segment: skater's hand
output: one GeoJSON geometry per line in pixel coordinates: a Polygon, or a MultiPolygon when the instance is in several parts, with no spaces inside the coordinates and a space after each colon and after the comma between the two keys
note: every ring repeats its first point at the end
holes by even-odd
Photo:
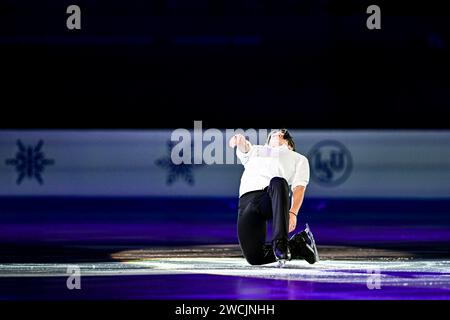
{"type": "Polygon", "coordinates": [[[241,134],[235,134],[229,141],[229,145],[231,148],[238,147],[238,148],[241,152],[246,153],[248,152],[251,146],[251,144],[250,142],[246,140],[245,136],[241,134]]]}
{"type": "Polygon", "coordinates": [[[290,212],[289,215],[289,233],[295,230],[297,221],[297,216],[292,212],[290,212]]]}
{"type": "Polygon", "coordinates": [[[235,134],[229,141],[229,146],[232,148],[236,147],[239,144],[243,144],[245,140],[245,136],[244,136],[240,134],[235,134]]]}

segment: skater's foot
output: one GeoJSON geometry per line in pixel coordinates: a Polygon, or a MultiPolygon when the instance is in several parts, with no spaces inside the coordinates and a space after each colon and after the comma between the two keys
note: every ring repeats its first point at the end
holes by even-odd
{"type": "Polygon", "coordinates": [[[288,242],[287,240],[274,240],[273,243],[273,251],[277,261],[287,261],[291,260],[291,254],[289,249],[288,242]]]}
{"type": "Polygon", "coordinates": [[[308,263],[313,264],[319,261],[319,256],[318,252],[313,235],[310,229],[308,224],[306,224],[306,229],[292,236],[289,241],[289,245],[292,251],[292,259],[305,259],[308,263]]]}

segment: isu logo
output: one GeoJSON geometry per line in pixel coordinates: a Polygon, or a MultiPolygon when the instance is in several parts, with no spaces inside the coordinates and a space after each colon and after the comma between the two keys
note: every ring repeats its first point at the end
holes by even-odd
{"type": "Polygon", "coordinates": [[[341,184],[347,180],[352,170],[352,160],[351,155],[347,148],[340,142],[331,140],[327,140],[319,143],[314,146],[308,156],[311,166],[311,171],[312,179],[321,185],[328,186],[336,186],[341,184]]]}

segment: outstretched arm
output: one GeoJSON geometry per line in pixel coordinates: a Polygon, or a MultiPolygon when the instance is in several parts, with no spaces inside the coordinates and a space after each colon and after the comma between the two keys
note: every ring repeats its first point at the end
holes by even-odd
{"type": "Polygon", "coordinates": [[[291,207],[289,211],[289,232],[291,232],[296,228],[297,218],[296,214],[297,215],[303,202],[305,190],[305,186],[297,185],[293,190],[292,202],[291,207]]]}

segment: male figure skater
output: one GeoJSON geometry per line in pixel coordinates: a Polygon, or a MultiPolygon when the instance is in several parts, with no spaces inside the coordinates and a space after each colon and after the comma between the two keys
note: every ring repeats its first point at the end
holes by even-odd
{"type": "Polygon", "coordinates": [[[294,235],[288,241],[288,233],[295,230],[297,222],[297,215],[303,201],[305,189],[309,181],[309,166],[308,159],[295,151],[295,143],[287,129],[277,129],[270,132],[265,145],[253,145],[241,134],[234,135],[228,143],[231,148],[237,147],[236,153],[245,169],[241,178],[239,193],[238,232],[239,243],[244,256],[251,265],[260,265],[278,261],[280,266],[292,259],[304,259],[311,264],[320,260],[313,236],[307,224],[305,230],[294,235]],[[267,223],[272,218],[272,244],[265,244],[267,223]],[[291,186],[292,194],[292,201],[290,204],[290,193],[289,186],[291,186]]]}

